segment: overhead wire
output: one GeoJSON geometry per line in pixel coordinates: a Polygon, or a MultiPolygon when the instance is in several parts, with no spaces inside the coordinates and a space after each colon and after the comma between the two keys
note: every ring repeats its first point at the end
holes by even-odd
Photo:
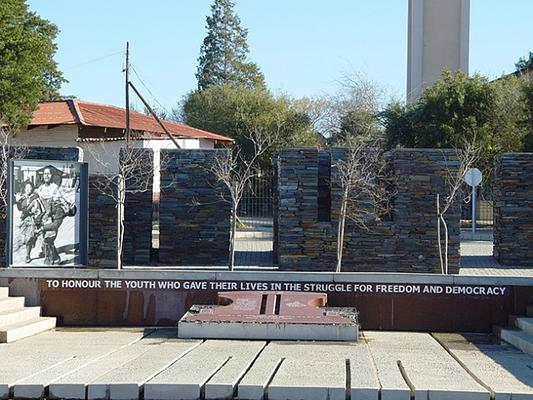
{"type": "Polygon", "coordinates": [[[77,64],[64,68],[65,72],[66,71],[74,69],[90,64],[121,54],[123,54],[123,51],[120,51],[109,54],[93,59],[77,64]]]}
{"type": "Polygon", "coordinates": [[[172,112],[169,111],[157,98],[153,93],[152,91],[140,76],[140,75],[130,61],[130,67],[141,84],[147,91],[155,102],[161,109],[167,113],[168,117],[172,116],[172,112]]]}

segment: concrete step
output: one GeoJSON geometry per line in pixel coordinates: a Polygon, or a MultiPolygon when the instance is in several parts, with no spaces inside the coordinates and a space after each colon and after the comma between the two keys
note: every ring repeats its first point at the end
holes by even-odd
{"type": "Polygon", "coordinates": [[[502,328],[498,327],[494,331],[499,335],[500,339],[510,344],[519,349],[528,355],[533,356],[533,335],[519,329],[502,328]]]}
{"type": "Polygon", "coordinates": [[[55,328],[56,324],[56,318],[52,317],[38,317],[32,319],[0,327],[0,343],[7,343],[22,339],[48,330],[55,328]]]}
{"type": "Polygon", "coordinates": [[[0,298],[0,313],[5,312],[11,311],[25,307],[24,306],[25,298],[23,297],[8,297],[6,298],[0,298]]]}
{"type": "Polygon", "coordinates": [[[27,307],[25,308],[20,308],[8,311],[0,312],[0,329],[8,325],[16,324],[20,322],[31,320],[40,316],[40,307],[27,307]]]}
{"type": "Polygon", "coordinates": [[[272,231],[237,231],[236,234],[236,239],[256,239],[254,238],[263,239],[268,239],[272,240],[273,236],[273,235],[272,231]]]}
{"type": "Polygon", "coordinates": [[[8,297],[9,293],[9,288],[7,287],[0,287],[0,299],[2,299],[8,297]]]}
{"type": "Polygon", "coordinates": [[[515,317],[513,323],[514,327],[523,331],[527,333],[533,337],[533,318],[529,317],[515,317]]]}

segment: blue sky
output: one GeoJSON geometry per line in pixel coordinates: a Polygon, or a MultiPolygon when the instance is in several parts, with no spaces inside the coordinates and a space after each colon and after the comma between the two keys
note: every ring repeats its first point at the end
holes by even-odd
{"type": "MultiPolygon", "coordinates": [[[[139,77],[133,74],[133,80],[151,102],[155,104],[154,96],[166,109],[171,109],[190,90],[196,87],[195,73],[199,49],[205,34],[205,18],[210,10],[211,0],[105,0],[78,1],[66,0],[29,0],[30,9],[59,26],[57,61],[69,83],[63,86],[62,94],[97,102],[122,105],[124,97],[122,68],[125,42],[130,41],[132,64],[139,77]]],[[[407,39],[407,0],[237,0],[236,10],[244,26],[249,29],[250,58],[258,64],[265,75],[268,86],[275,92],[282,92],[297,97],[334,93],[342,74],[358,73],[383,86],[388,97],[401,98],[405,96],[407,39]]],[[[518,58],[533,50],[533,0],[471,0],[470,43],[470,72],[478,72],[491,77],[512,71],[518,58]]]]}

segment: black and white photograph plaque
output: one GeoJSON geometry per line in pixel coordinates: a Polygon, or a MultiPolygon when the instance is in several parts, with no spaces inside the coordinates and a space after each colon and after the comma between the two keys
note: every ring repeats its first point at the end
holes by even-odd
{"type": "Polygon", "coordinates": [[[73,267],[87,265],[88,222],[87,218],[88,200],[88,172],[87,163],[70,161],[11,160],[9,173],[8,238],[7,248],[9,265],[15,267],[73,267]]]}

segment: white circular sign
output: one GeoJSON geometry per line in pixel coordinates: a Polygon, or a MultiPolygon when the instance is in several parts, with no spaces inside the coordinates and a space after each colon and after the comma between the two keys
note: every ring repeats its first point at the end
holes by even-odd
{"type": "Polygon", "coordinates": [[[482,174],[480,170],[476,168],[471,168],[466,171],[464,179],[467,184],[471,186],[477,186],[481,183],[482,179],[482,174]]]}

